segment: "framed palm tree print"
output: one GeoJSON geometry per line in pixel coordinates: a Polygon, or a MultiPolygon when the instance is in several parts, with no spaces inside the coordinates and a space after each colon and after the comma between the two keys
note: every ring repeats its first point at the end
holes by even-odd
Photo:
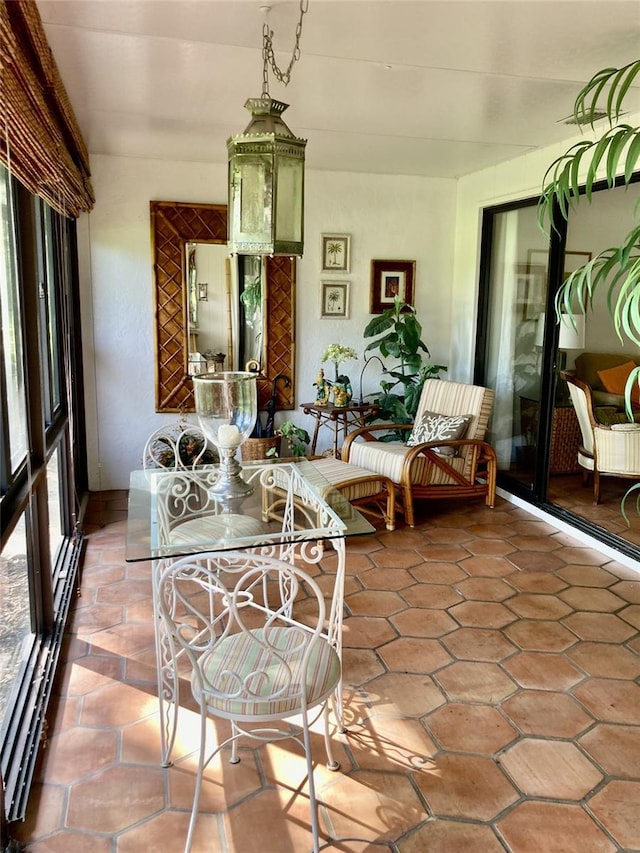
{"type": "Polygon", "coordinates": [[[347,319],[349,315],[349,282],[343,281],[322,281],[321,304],[321,318],[347,319]]]}
{"type": "Polygon", "coordinates": [[[322,234],[322,272],[349,272],[350,266],[350,235],[342,234],[322,234]]]}

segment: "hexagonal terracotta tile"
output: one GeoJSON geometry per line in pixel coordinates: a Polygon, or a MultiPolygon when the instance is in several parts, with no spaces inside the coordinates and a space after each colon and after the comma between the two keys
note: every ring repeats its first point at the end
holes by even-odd
{"type": "Polygon", "coordinates": [[[412,549],[406,549],[400,548],[388,547],[383,550],[375,552],[370,556],[376,567],[390,569],[407,569],[420,564],[424,561],[418,552],[412,549]]]}
{"type": "Polygon", "coordinates": [[[463,660],[498,662],[517,652],[517,648],[498,630],[477,628],[459,628],[458,630],[445,636],[442,641],[449,651],[457,658],[463,660]]]}
{"type": "Polygon", "coordinates": [[[435,675],[436,679],[452,700],[459,701],[493,703],[498,702],[515,692],[517,686],[496,664],[467,661],[457,661],[435,675]]]}
{"type": "Polygon", "coordinates": [[[503,710],[524,734],[537,735],[542,737],[571,738],[591,725],[593,720],[572,696],[541,690],[523,690],[505,700],[502,704],[503,710]]]}
{"type": "Polygon", "coordinates": [[[366,590],[357,592],[345,598],[345,605],[353,615],[388,616],[405,608],[406,604],[398,594],[397,592],[372,590],[366,590]]]}
{"type": "Polygon", "coordinates": [[[148,692],[133,686],[116,682],[97,689],[85,696],[80,716],[80,724],[88,726],[99,726],[124,725],[156,713],[158,709],[158,699],[148,692]]]}
{"type": "Polygon", "coordinates": [[[640,763],[640,737],[637,727],[631,726],[604,724],[599,724],[580,738],[580,744],[608,775],[633,779],[637,780],[640,763]]]}
{"type": "Polygon", "coordinates": [[[471,557],[461,560],[460,565],[468,574],[474,577],[493,577],[495,578],[509,576],[514,571],[512,563],[503,557],[485,556],[471,556],[471,557]]]}
{"type": "Polygon", "coordinates": [[[584,611],[609,612],[613,612],[622,608],[625,604],[624,600],[620,598],[609,590],[590,587],[584,587],[574,586],[557,594],[563,600],[575,610],[584,611]]]}
{"type": "Polygon", "coordinates": [[[478,756],[451,754],[445,754],[438,758],[433,772],[416,774],[415,781],[435,816],[440,817],[461,817],[488,821],[518,800],[519,795],[492,759],[478,756]]]}
{"type": "Polygon", "coordinates": [[[37,841],[28,845],[29,853],[85,853],[89,850],[93,853],[111,853],[113,848],[111,838],[101,837],[94,834],[63,830],[47,837],[45,841],[37,841]]]}
{"type": "Polygon", "coordinates": [[[58,687],[60,695],[83,695],[92,691],[113,681],[123,679],[123,662],[121,657],[114,655],[106,654],[104,655],[86,655],[70,662],[65,665],[61,672],[61,676],[58,687]]]}
{"type": "Polygon", "coordinates": [[[567,564],[574,564],[594,566],[601,566],[606,562],[606,558],[597,550],[586,547],[565,547],[561,554],[563,562],[567,564]]]}
{"type": "Polygon", "coordinates": [[[45,764],[44,771],[48,782],[69,783],[103,768],[116,761],[118,738],[115,729],[100,729],[75,726],[51,738],[47,749],[43,756],[45,764]]]}
{"type": "Polygon", "coordinates": [[[600,721],[640,725],[640,686],[632,682],[620,680],[597,678],[589,678],[586,682],[575,688],[573,692],[577,699],[600,721]]]}
{"type": "Polygon", "coordinates": [[[547,572],[539,572],[529,571],[525,572],[519,571],[508,576],[507,582],[516,589],[523,593],[549,594],[553,594],[567,588],[567,583],[555,575],[547,572]]]}
{"type": "Polygon", "coordinates": [[[455,563],[467,557],[469,552],[462,545],[450,545],[446,544],[432,543],[424,546],[419,549],[419,554],[426,560],[430,561],[455,563]]]}
{"type": "Polygon", "coordinates": [[[506,606],[519,616],[528,619],[555,620],[567,615],[573,611],[571,607],[560,599],[556,595],[528,593],[521,593],[511,598],[506,602],[506,606]]]}
{"type": "Polygon", "coordinates": [[[573,743],[529,738],[524,738],[506,749],[499,761],[525,796],[569,800],[580,800],[602,781],[603,776],[573,743]]]}
{"type": "Polygon", "coordinates": [[[410,606],[421,607],[432,609],[445,609],[464,600],[462,596],[449,585],[422,582],[402,591],[402,596],[410,606]]]}
{"type": "Polygon", "coordinates": [[[580,642],[567,651],[567,656],[590,675],[606,678],[625,678],[634,679],[640,676],[640,657],[623,646],[618,646],[610,643],[580,642]]]}
{"type": "Polygon", "coordinates": [[[426,718],[425,724],[445,750],[493,755],[509,743],[517,736],[517,732],[504,718],[496,708],[488,705],[475,705],[451,703],[436,710],[426,718]]]}
{"type": "Polygon", "coordinates": [[[385,671],[383,666],[374,651],[369,649],[355,649],[343,648],[342,654],[343,674],[343,682],[345,686],[352,685],[357,686],[363,684],[381,674],[385,671]]]}
{"type": "Polygon", "coordinates": [[[589,800],[588,805],[590,809],[609,832],[623,848],[633,850],[640,850],[640,823],[638,819],[638,804],[640,800],[640,781],[614,781],[610,782],[589,800]]]}
{"type": "Polygon", "coordinates": [[[401,636],[426,637],[436,638],[445,635],[458,628],[458,624],[443,610],[431,610],[424,608],[409,608],[400,613],[391,616],[390,621],[401,636]]]}
{"type": "Polygon", "coordinates": [[[640,581],[632,581],[627,580],[623,581],[618,581],[615,585],[611,587],[611,591],[623,599],[631,603],[640,603],[640,581]]]}
{"type": "Polygon", "coordinates": [[[469,526],[469,531],[479,538],[502,539],[509,539],[513,534],[513,529],[505,524],[489,523],[479,524],[469,526]]]}
{"type": "MultiPolygon", "coordinates": [[[[307,796],[288,789],[277,788],[270,790],[264,790],[240,803],[234,808],[224,813],[223,822],[228,850],[246,853],[259,853],[267,848],[267,844],[274,850],[274,841],[285,850],[311,850],[313,845],[311,831],[309,802],[307,796]]],[[[321,809],[319,822],[321,840],[328,838],[321,809]]],[[[213,850],[210,842],[208,850],[213,850]]]]}
{"type": "Polygon", "coordinates": [[[397,634],[386,619],[367,616],[351,616],[344,619],[342,637],[344,647],[355,648],[374,648],[393,639],[397,634]]]}
{"type": "Polygon", "coordinates": [[[553,551],[561,547],[561,543],[559,543],[552,538],[546,535],[532,535],[520,534],[509,538],[512,544],[522,551],[529,551],[548,552],[553,551]]]}
{"type": "MultiPolygon", "coordinates": [[[[186,840],[190,816],[190,811],[167,811],[118,836],[118,853],[139,853],[143,850],[166,850],[168,839],[176,839],[176,850],[182,839],[186,840]]],[[[195,853],[207,853],[212,850],[223,849],[223,843],[219,832],[217,816],[199,813],[196,824],[191,851],[195,853]]],[[[87,846],[84,850],[90,850],[87,846]]]]}
{"type": "Polygon", "coordinates": [[[482,853],[504,853],[504,848],[498,840],[491,828],[483,824],[461,823],[445,820],[433,819],[398,843],[398,853],[467,853],[474,851],[482,851],[482,853]]]}
{"type": "Polygon", "coordinates": [[[542,620],[520,620],[504,628],[505,632],[512,641],[522,649],[538,651],[560,652],[579,642],[577,636],[562,625],[552,621],[542,620]]]}
{"type": "Polygon", "coordinates": [[[508,845],[508,849],[520,853],[566,853],[570,851],[596,851],[600,853],[616,853],[616,847],[584,810],[576,805],[527,801],[517,805],[511,812],[497,822],[497,828],[508,845]]]}
{"type": "Polygon", "coordinates": [[[473,540],[474,536],[467,529],[463,528],[447,527],[443,526],[441,527],[433,527],[429,528],[426,534],[429,542],[436,543],[455,544],[466,543],[473,540]]]}
{"type": "Polygon", "coordinates": [[[418,582],[444,585],[454,583],[467,577],[467,574],[459,568],[457,564],[452,562],[440,562],[430,561],[410,569],[410,573],[418,582]]]}
{"type": "Polygon", "coordinates": [[[449,613],[455,618],[460,625],[481,628],[501,628],[516,620],[515,615],[500,602],[466,601],[449,609],[449,613]]]}
{"type": "Polygon", "coordinates": [[[509,541],[500,539],[476,539],[465,543],[466,549],[474,556],[490,556],[501,557],[506,556],[516,550],[514,546],[509,541]]]}
{"type": "Polygon", "coordinates": [[[422,716],[441,705],[446,701],[442,693],[431,677],[423,674],[397,673],[391,672],[367,682],[365,696],[367,704],[371,714],[377,714],[402,715],[412,717],[422,716]]]}
{"type": "Polygon", "coordinates": [[[96,601],[101,604],[126,604],[151,598],[151,581],[148,577],[146,580],[125,580],[105,586],[101,586],[96,593],[96,601]]]}
{"type": "Polygon", "coordinates": [[[617,643],[622,642],[630,637],[635,633],[635,629],[616,615],[607,613],[602,614],[598,613],[576,612],[561,620],[565,625],[582,639],[587,640],[617,643]]]}
{"type": "Polygon", "coordinates": [[[610,587],[616,582],[617,578],[609,572],[599,566],[583,565],[568,565],[557,571],[557,576],[576,586],[589,587],[598,587],[603,588],[610,587]]]}
{"type": "Polygon", "coordinates": [[[164,807],[164,784],[163,771],[159,768],[120,765],[108,768],[86,780],[73,784],[70,790],[67,817],[67,825],[72,828],[90,830],[97,832],[110,833],[116,832],[158,812],[164,807]],[[123,792],[135,792],[135,796],[123,796],[123,792]]]}
{"type": "Polygon", "coordinates": [[[559,691],[568,690],[585,678],[584,674],[561,655],[550,653],[522,651],[503,663],[504,668],[514,680],[523,687],[530,689],[552,690],[559,691]]]}
{"type": "Polygon", "coordinates": [[[482,577],[471,577],[457,584],[456,587],[461,594],[468,600],[476,600],[501,602],[515,594],[513,588],[500,578],[482,577]]]}
{"type": "MultiPolygon", "coordinates": [[[[393,841],[405,835],[408,830],[425,820],[428,815],[419,797],[405,774],[359,770],[347,776],[338,775],[334,784],[323,789],[321,793],[321,800],[325,804],[328,818],[334,837],[365,839],[380,841],[393,841]]],[[[289,849],[302,850],[309,848],[308,843],[306,847],[293,847],[289,849]]],[[[416,773],[418,779],[426,775],[425,771],[416,773]]],[[[248,820],[255,826],[256,819],[252,815],[248,820]]]]}
{"type": "Polygon", "coordinates": [[[416,720],[380,715],[376,715],[358,727],[350,727],[347,738],[348,744],[357,765],[360,769],[377,770],[392,772],[415,769],[420,770],[433,765],[433,758],[437,752],[437,748],[425,728],[416,720]]]}
{"type": "Polygon", "coordinates": [[[359,574],[359,580],[365,588],[371,590],[375,589],[380,590],[401,590],[414,584],[415,580],[407,570],[402,568],[372,568],[359,574]]]}
{"type": "Polygon", "coordinates": [[[629,605],[619,612],[619,616],[627,622],[628,622],[636,628],[640,630],[640,604],[633,604],[629,605]]]}
{"type": "Polygon", "coordinates": [[[522,570],[531,571],[553,572],[562,566],[563,562],[558,555],[562,552],[561,551],[549,553],[534,551],[518,551],[510,555],[509,558],[513,565],[522,570]]]}
{"type": "Polygon", "coordinates": [[[419,638],[407,638],[403,637],[388,643],[377,651],[389,670],[399,672],[431,673],[450,663],[452,659],[440,643],[436,640],[419,638]]]}

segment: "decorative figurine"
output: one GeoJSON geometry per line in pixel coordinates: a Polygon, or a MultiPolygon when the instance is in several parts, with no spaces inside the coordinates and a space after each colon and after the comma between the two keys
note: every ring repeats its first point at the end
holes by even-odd
{"type": "Polygon", "coordinates": [[[325,378],[323,369],[321,368],[314,384],[317,389],[316,396],[316,405],[322,406],[327,404],[329,401],[329,396],[331,387],[329,381],[325,378]]]}
{"type": "Polygon", "coordinates": [[[337,407],[345,407],[349,405],[353,395],[352,388],[349,377],[345,375],[340,375],[332,386],[332,389],[334,397],[334,405],[337,407]]]}

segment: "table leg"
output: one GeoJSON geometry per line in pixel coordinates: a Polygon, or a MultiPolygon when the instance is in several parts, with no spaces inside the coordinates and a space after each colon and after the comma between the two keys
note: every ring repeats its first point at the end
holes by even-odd
{"type": "Polygon", "coordinates": [[[315,424],[312,441],[311,448],[311,454],[315,455],[316,448],[321,418],[321,413],[316,411],[315,416],[315,424]]]}

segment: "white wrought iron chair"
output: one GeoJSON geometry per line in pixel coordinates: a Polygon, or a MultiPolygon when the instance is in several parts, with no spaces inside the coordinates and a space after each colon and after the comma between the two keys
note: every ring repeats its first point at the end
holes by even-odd
{"type": "Polygon", "coordinates": [[[200,427],[181,420],[177,423],[163,426],[155,430],[146,441],[143,453],[143,468],[165,468],[173,470],[190,470],[201,464],[211,464],[217,461],[217,456],[208,446],[206,437],[200,427]]]}
{"type": "Polygon", "coordinates": [[[398,488],[406,522],[412,528],[415,523],[414,500],[484,497],[487,505],[492,507],[495,502],[497,464],[495,450],[484,440],[495,396],[494,391],[484,387],[437,379],[427,379],[424,384],[414,424],[376,424],[354,430],[347,436],[341,450],[341,459],[348,463],[389,478],[398,488]],[[377,439],[375,432],[405,431],[408,442],[385,442],[377,439]]]}
{"type": "Polygon", "coordinates": [[[200,711],[200,750],[191,817],[184,853],[190,852],[197,816],[204,769],[223,748],[230,746],[230,763],[238,763],[237,740],[245,735],[261,742],[294,738],[305,750],[314,852],[319,850],[319,833],[309,726],[323,714],[328,768],[339,769],[331,751],[328,717],[329,701],[341,682],[340,656],[325,632],[325,602],[318,584],[299,567],[266,555],[241,552],[222,552],[178,559],[164,569],[158,584],[158,606],[174,661],[188,662],[189,673],[191,690],[200,711]],[[206,745],[207,717],[221,717],[231,722],[231,735],[208,752],[206,745]]]}
{"type": "Polygon", "coordinates": [[[563,371],[560,375],[567,383],[582,435],[582,443],[578,451],[578,464],[583,468],[585,484],[590,472],[593,476],[594,504],[599,504],[601,495],[600,476],[612,476],[640,480],[640,424],[628,422],[616,423],[609,425],[601,424],[596,417],[590,386],[568,371],[563,371]]]}

